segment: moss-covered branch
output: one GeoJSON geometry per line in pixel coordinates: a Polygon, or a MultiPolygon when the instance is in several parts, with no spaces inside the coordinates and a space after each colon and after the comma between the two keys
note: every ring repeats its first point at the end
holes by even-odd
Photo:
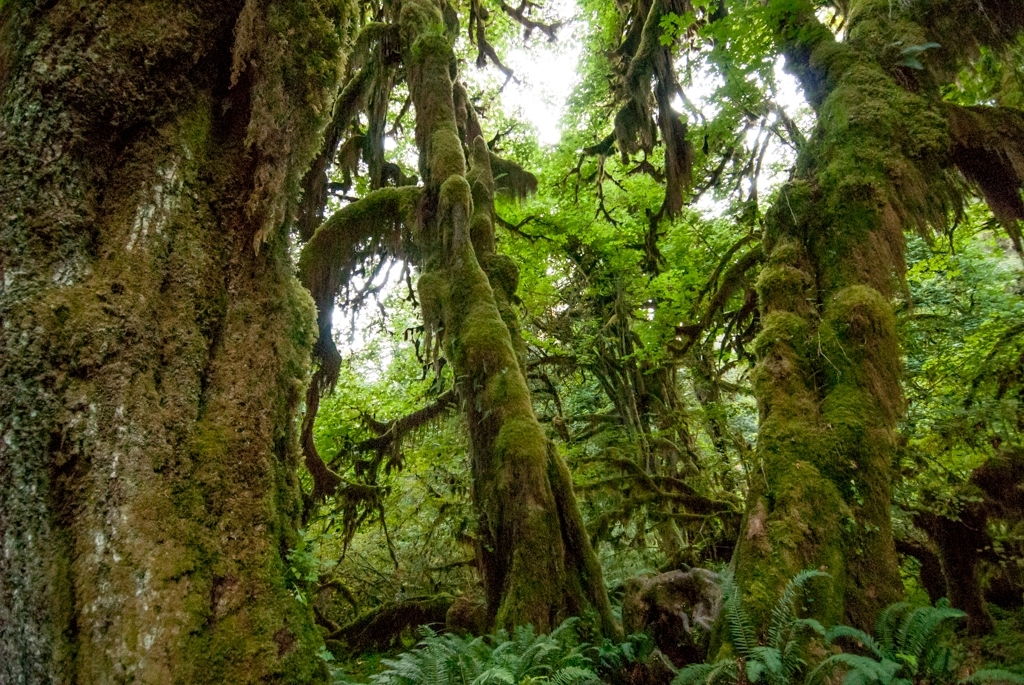
{"type": "Polygon", "coordinates": [[[1024,186],[1024,113],[1014,109],[985,106],[970,108],[947,105],[946,110],[951,147],[950,152],[951,161],[971,183],[979,189],[993,213],[1010,236],[1018,253],[1024,254],[1021,236],[1020,222],[1024,220],[1024,202],[1020,196],[1024,186]]]}
{"type": "Polygon", "coordinates": [[[408,250],[407,233],[416,225],[416,215],[422,189],[415,186],[381,188],[342,208],[323,224],[303,248],[299,260],[299,278],[309,290],[317,304],[319,338],[314,352],[322,372],[317,379],[321,392],[329,389],[337,378],[339,358],[331,332],[334,301],[340,289],[347,285],[354,269],[366,259],[406,256],[408,250]]]}
{"type": "Polygon", "coordinates": [[[403,636],[423,625],[443,626],[447,612],[454,602],[454,598],[448,595],[437,595],[429,597],[419,597],[398,602],[388,603],[365,612],[349,623],[329,635],[328,640],[343,643],[351,653],[359,653],[371,650],[378,651],[386,651],[400,645],[403,636]]]}
{"type": "Polygon", "coordinates": [[[358,452],[376,451],[381,452],[401,443],[402,439],[406,436],[432,421],[442,416],[456,405],[458,397],[454,390],[449,390],[441,395],[431,404],[401,418],[381,423],[373,426],[379,436],[364,440],[356,444],[352,449],[358,452]]]}

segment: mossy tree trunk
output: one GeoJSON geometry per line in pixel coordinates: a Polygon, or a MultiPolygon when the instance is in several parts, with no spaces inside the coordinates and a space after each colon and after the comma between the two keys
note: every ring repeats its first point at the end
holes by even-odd
{"type": "Polygon", "coordinates": [[[767,219],[765,249],[768,260],[758,282],[762,322],[754,384],[761,411],[757,470],[733,564],[757,621],[764,626],[772,603],[786,580],[805,568],[821,568],[832,576],[816,590],[815,612],[822,618],[870,629],[880,608],[902,593],[889,518],[896,424],[903,407],[900,355],[891,300],[903,275],[903,231],[944,227],[951,213],[961,210],[966,186],[983,196],[1012,239],[1019,245],[1019,222],[1024,219],[1024,114],[1002,107],[959,107],[943,100],[940,90],[983,45],[998,50],[1016,40],[1024,26],[1024,14],[1012,2],[912,2],[895,5],[884,0],[858,0],[847,5],[846,39],[841,43],[817,20],[812,2],[781,0],[767,3],[768,21],[819,120],[811,140],[799,155],[795,179],[783,186],[767,219]],[[910,61],[905,47],[937,45],[935,56],[910,61]]]}
{"type": "Polygon", "coordinates": [[[489,606],[499,627],[530,624],[545,632],[567,616],[591,612],[602,630],[612,635],[619,633],[610,611],[600,569],[583,527],[567,470],[535,417],[521,362],[521,342],[512,302],[518,279],[518,269],[512,260],[495,252],[493,205],[495,182],[492,160],[465,93],[451,82],[453,59],[450,36],[445,32],[442,7],[428,0],[405,0],[400,17],[404,59],[414,106],[427,213],[416,238],[424,253],[418,289],[427,325],[440,331],[468,417],[475,499],[480,516],[480,556],[489,606]]]}
{"type": "Polygon", "coordinates": [[[870,629],[880,608],[898,598],[902,591],[890,522],[891,485],[897,421],[903,408],[900,355],[891,301],[903,269],[903,230],[943,224],[957,199],[947,180],[949,140],[935,85],[900,64],[893,36],[912,46],[927,42],[921,28],[891,11],[886,1],[863,0],[850,3],[846,41],[841,43],[816,19],[811,3],[780,2],[768,5],[776,36],[819,118],[813,137],[799,157],[796,177],[782,188],[768,219],[765,248],[768,261],[758,282],[763,327],[756,346],[755,388],[761,411],[758,458],[745,521],[734,560],[737,578],[762,626],[784,582],[805,567],[827,571],[831,578],[818,586],[814,611],[822,618],[870,629]]]}
{"type": "MultiPolygon", "coordinates": [[[[320,227],[303,250],[300,273],[319,306],[321,332],[327,334],[337,292],[355,266],[351,246],[367,244],[384,253],[401,244],[401,256],[419,264],[418,286],[429,354],[442,349],[454,372],[456,387],[469,424],[474,501],[480,516],[478,555],[492,621],[501,628],[529,624],[545,632],[568,616],[589,614],[598,630],[613,637],[621,633],[612,615],[601,572],[579,513],[568,469],[547,438],[534,413],[522,365],[524,349],[513,304],[518,280],[518,266],[495,249],[493,201],[496,189],[505,188],[521,194],[537,182],[529,173],[489,152],[467,94],[453,79],[457,67],[451,44],[459,23],[449,4],[432,0],[405,0],[379,31],[389,45],[395,35],[416,119],[415,130],[422,186],[382,187],[340,210],[320,227]]],[[[337,367],[337,352],[329,349],[317,353],[326,387],[337,367]]]]}
{"type": "Polygon", "coordinates": [[[0,413],[0,683],[304,683],[324,680],[316,653],[321,640],[308,609],[296,601],[286,584],[284,557],[294,541],[299,504],[296,416],[315,332],[312,303],[291,272],[284,223],[287,201],[312,153],[337,75],[343,11],[332,2],[48,2],[9,1],[0,11],[0,413]]]}

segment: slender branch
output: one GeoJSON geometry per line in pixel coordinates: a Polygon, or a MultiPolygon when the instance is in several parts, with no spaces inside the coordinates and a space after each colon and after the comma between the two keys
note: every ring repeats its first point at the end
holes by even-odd
{"type": "Polygon", "coordinates": [[[431,404],[404,417],[386,422],[379,422],[365,415],[363,419],[370,424],[371,429],[378,433],[377,437],[361,441],[352,448],[355,452],[383,451],[387,449],[396,441],[400,441],[402,437],[440,416],[455,405],[458,396],[455,390],[449,390],[441,395],[431,404]]]}
{"type": "Polygon", "coordinates": [[[545,34],[550,42],[556,41],[556,32],[561,27],[561,22],[556,22],[551,24],[547,24],[533,20],[526,16],[526,12],[533,8],[540,6],[528,0],[521,0],[519,7],[515,9],[502,0],[500,3],[501,10],[524,27],[524,38],[529,38],[532,31],[538,30],[545,34]]]}

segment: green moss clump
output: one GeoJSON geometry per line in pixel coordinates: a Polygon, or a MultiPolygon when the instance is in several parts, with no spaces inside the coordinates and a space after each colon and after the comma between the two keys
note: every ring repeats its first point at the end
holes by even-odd
{"type": "Polygon", "coordinates": [[[514,162],[502,158],[490,152],[490,166],[492,171],[494,184],[494,191],[504,193],[516,199],[522,200],[536,192],[538,183],[536,177],[514,162]]]}
{"type": "Polygon", "coordinates": [[[295,0],[276,0],[265,7],[255,2],[246,2],[236,23],[231,82],[236,85],[243,73],[248,73],[252,81],[250,117],[247,128],[246,143],[256,154],[257,161],[252,192],[246,203],[247,214],[260,226],[252,240],[257,248],[273,231],[280,230],[293,208],[291,204],[300,195],[299,184],[309,162],[318,151],[344,64],[343,40],[355,15],[353,4],[338,0],[317,0],[310,2],[295,0]]]}
{"type": "Polygon", "coordinates": [[[493,288],[500,289],[506,298],[511,299],[517,291],[519,279],[519,268],[515,261],[506,255],[494,254],[486,259],[482,266],[493,288]]]}

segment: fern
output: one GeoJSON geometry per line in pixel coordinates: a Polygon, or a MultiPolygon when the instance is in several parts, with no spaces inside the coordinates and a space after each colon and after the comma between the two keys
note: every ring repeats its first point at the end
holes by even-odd
{"type": "Polygon", "coordinates": [[[881,658],[883,655],[882,649],[878,642],[864,631],[845,625],[831,627],[826,633],[826,643],[831,644],[836,640],[840,638],[850,638],[869,650],[877,657],[881,658]]]}
{"type": "Polygon", "coordinates": [[[450,634],[440,635],[426,627],[421,630],[422,639],[414,649],[382,662],[385,670],[371,677],[372,685],[572,685],[598,680],[591,665],[576,639],[574,618],[564,622],[550,634],[538,635],[531,626],[517,627],[511,637],[504,630],[485,637],[465,638],[450,634]]]}
{"type": "Polygon", "coordinates": [[[750,658],[757,643],[752,624],[742,604],[742,595],[735,583],[732,573],[728,571],[722,575],[723,609],[731,643],[736,653],[744,659],[750,658]]]}
{"type": "Polygon", "coordinates": [[[771,613],[767,644],[759,646],[753,625],[743,606],[742,597],[731,573],[727,572],[722,577],[723,610],[729,641],[737,658],[724,659],[716,663],[695,665],[684,668],[673,681],[673,685],[713,685],[718,681],[732,682],[747,681],[754,684],[777,685],[794,685],[806,666],[802,656],[807,646],[807,636],[816,635],[825,638],[825,630],[817,620],[798,617],[798,598],[812,579],[828,575],[817,570],[804,570],[788,582],[771,613]]]}
{"type": "Polygon", "coordinates": [[[655,646],[652,638],[644,633],[637,633],[626,637],[626,641],[617,644],[608,639],[603,640],[599,645],[590,648],[592,659],[601,673],[621,672],[627,665],[644,662],[654,650],[655,646]]]}
{"type": "Polygon", "coordinates": [[[810,580],[821,577],[828,577],[826,573],[810,569],[805,569],[799,573],[787,583],[779,600],[773,609],[769,631],[769,645],[782,650],[784,635],[787,629],[793,627],[796,616],[796,600],[810,580]]]}
{"type": "Polygon", "coordinates": [[[734,659],[725,659],[709,664],[697,664],[685,667],[672,681],[672,685],[713,685],[721,680],[732,684],[738,681],[738,662],[734,659]]]}
{"type": "Polygon", "coordinates": [[[575,666],[568,666],[558,670],[548,678],[549,685],[573,685],[577,683],[583,683],[598,680],[597,675],[591,670],[586,668],[575,666]]]}
{"type": "Polygon", "coordinates": [[[965,685],[990,682],[1024,685],[1024,677],[1008,671],[996,670],[982,670],[962,680],[957,677],[960,665],[954,658],[953,650],[949,646],[948,634],[954,623],[966,617],[964,612],[951,608],[944,599],[933,606],[917,606],[904,602],[892,604],[883,611],[878,621],[874,638],[859,630],[848,626],[837,626],[826,631],[826,641],[830,644],[843,638],[855,641],[872,656],[844,653],[836,654],[823,661],[809,676],[807,685],[815,685],[840,667],[846,670],[842,685],[911,685],[925,682],[931,685],[965,685]]]}

